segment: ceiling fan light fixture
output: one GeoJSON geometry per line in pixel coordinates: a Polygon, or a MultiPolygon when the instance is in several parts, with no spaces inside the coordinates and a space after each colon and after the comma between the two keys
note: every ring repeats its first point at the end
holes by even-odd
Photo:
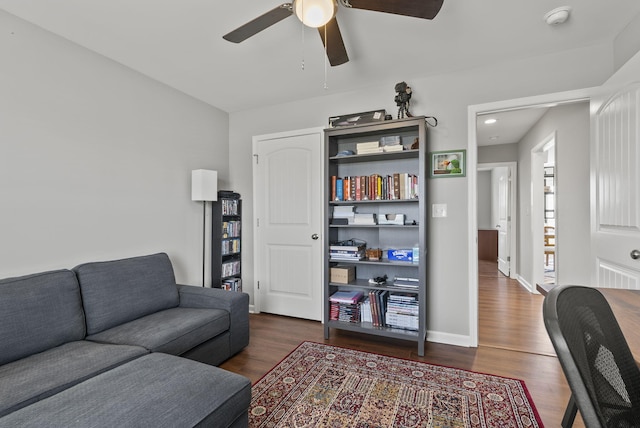
{"type": "Polygon", "coordinates": [[[295,0],[293,6],[295,15],[302,21],[304,25],[314,28],[322,27],[328,23],[335,15],[337,8],[337,4],[335,0],[295,0]]]}

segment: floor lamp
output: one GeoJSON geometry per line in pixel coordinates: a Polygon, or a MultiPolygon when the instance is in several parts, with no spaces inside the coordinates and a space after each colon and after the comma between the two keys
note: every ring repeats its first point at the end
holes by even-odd
{"type": "Polygon", "coordinates": [[[206,201],[217,201],[217,171],[201,169],[197,170],[192,170],[192,201],[203,201],[203,228],[202,233],[203,237],[202,250],[202,286],[205,287],[205,264],[206,242],[206,201]]]}

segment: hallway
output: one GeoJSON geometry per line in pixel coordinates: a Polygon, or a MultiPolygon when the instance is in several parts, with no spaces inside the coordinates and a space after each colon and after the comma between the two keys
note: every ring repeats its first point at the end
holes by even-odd
{"type": "Polygon", "coordinates": [[[555,356],[555,352],[546,332],[542,315],[542,304],[545,296],[530,293],[516,281],[503,275],[498,271],[496,262],[479,260],[479,320],[479,345],[483,346],[530,353],[555,356]]]}

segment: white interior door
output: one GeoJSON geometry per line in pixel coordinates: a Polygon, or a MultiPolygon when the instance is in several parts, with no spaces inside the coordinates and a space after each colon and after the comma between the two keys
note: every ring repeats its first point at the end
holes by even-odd
{"type": "Polygon", "coordinates": [[[612,94],[611,90],[602,96],[593,98],[591,119],[592,131],[592,247],[592,284],[599,287],[634,289],[640,289],[640,91],[640,84],[625,87],[625,88],[612,94]]]}
{"type": "Polygon", "coordinates": [[[505,167],[494,168],[492,175],[492,181],[495,183],[493,187],[497,190],[496,217],[496,227],[498,231],[498,268],[505,276],[510,276],[510,203],[509,199],[510,191],[510,183],[509,168],[505,167]]]}
{"type": "Polygon", "coordinates": [[[255,259],[256,263],[256,302],[259,311],[308,319],[321,320],[322,306],[322,205],[322,163],[323,133],[321,129],[314,129],[254,137],[254,184],[256,227],[255,259]]]}

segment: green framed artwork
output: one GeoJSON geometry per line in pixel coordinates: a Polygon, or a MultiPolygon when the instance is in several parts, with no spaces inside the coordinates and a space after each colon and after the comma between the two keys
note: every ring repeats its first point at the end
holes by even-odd
{"type": "Polygon", "coordinates": [[[431,163],[430,176],[431,178],[452,177],[464,177],[466,174],[466,150],[462,149],[460,150],[453,150],[432,152],[430,153],[431,163]]]}

